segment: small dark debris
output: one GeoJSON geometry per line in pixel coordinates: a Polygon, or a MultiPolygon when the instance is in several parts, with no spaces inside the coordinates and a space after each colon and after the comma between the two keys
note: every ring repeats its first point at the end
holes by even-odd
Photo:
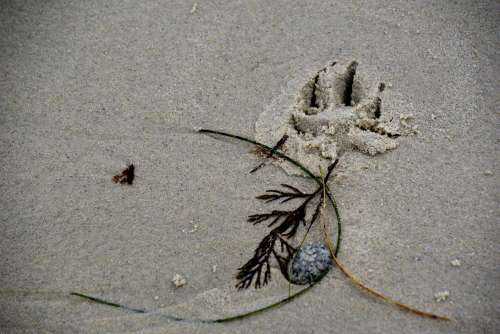
{"type": "MultiPolygon", "coordinates": [[[[282,137],[274,147],[266,154],[266,158],[272,158],[274,161],[276,158],[274,155],[277,150],[281,150],[284,146],[284,145],[287,140],[289,136],[285,134],[282,137]]],[[[263,162],[250,171],[251,174],[255,172],[261,168],[264,167],[266,163],[264,162],[263,162]]],[[[266,152],[261,152],[264,153],[266,152]]]]}
{"type": "Polygon", "coordinates": [[[127,184],[131,185],[133,182],[135,176],[134,171],[135,168],[133,164],[130,164],[127,168],[123,170],[121,174],[116,174],[118,175],[113,176],[112,180],[114,183],[127,184]]]}

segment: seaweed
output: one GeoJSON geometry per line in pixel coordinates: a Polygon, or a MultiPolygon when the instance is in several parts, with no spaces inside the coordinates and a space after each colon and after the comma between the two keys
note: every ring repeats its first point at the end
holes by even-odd
{"type": "Polygon", "coordinates": [[[266,213],[249,215],[247,221],[255,225],[266,222],[268,222],[267,228],[275,226],[261,241],[255,251],[253,256],[248,262],[238,269],[239,271],[236,277],[239,281],[235,287],[239,289],[247,289],[255,278],[255,288],[259,288],[267,284],[271,278],[270,261],[273,256],[278,263],[281,271],[285,278],[288,278],[287,265],[295,252],[295,248],[290,245],[286,240],[296,236],[300,226],[308,226],[308,231],[318,219],[321,208],[324,202],[325,191],[324,187],[334,168],[337,164],[339,160],[335,160],[328,168],[328,172],[323,183],[312,193],[305,193],[293,186],[285,184],[280,185],[287,190],[272,189],[266,190],[265,194],[255,197],[258,199],[266,202],[266,203],[278,201],[282,204],[292,200],[303,199],[303,202],[299,206],[292,210],[276,210],[266,213]],[[308,211],[313,200],[319,197],[318,203],[315,207],[310,219],[307,219],[308,211]],[[279,242],[280,246],[277,252],[276,242],[279,242]],[[279,253],[286,253],[283,255],[279,253]]]}

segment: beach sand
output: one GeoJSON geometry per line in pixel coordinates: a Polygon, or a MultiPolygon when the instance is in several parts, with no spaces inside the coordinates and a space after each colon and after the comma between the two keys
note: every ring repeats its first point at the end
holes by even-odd
{"type": "MultiPolygon", "coordinates": [[[[499,95],[498,2],[290,1],[198,1],[144,1],[2,1],[0,5],[0,333],[492,333],[500,331],[499,162],[499,95]],[[343,155],[330,183],[344,219],[340,260],[364,283],[407,304],[452,318],[450,322],[425,319],[403,312],[358,290],[335,267],[319,285],[289,304],[253,317],[224,324],[173,322],[158,314],[208,318],[232,315],[266,305],[288,294],[288,283],[275,271],[271,285],[261,289],[238,292],[234,287],[236,270],[252,256],[255,247],[266,233],[266,227],[246,224],[246,216],[270,208],[254,199],[265,190],[284,182],[314,190],[310,180],[287,175],[279,167],[267,166],[252,175],[247,172],[262,161],[245,145],[194,133],[194,126],[223,130],[254,138],[257,118],[280,96],[297,94],[290,82],[304,83],[328,62],[352,60],[364,64],[411,108],[418,133],[398,138],[398,148],[372,157],[356,151],[343,155]],[[74,290],[134,307],[155,310],[152,314],[138,314],[89,302],[68,294],[74,290]],[[136,176],[133,185],[114,184],[111,179],[133,162],[136,176]],[[171,283],[176,273],[188,281],[182,288],[171,283]],[[447,300],[437,301],[435,295],[441,293],[449,292],[447,300]]],[[[400,113],[409,113],[402,103],[400,113]]],[[[285,109],[294,101],[283,102],[285,109]]]]}

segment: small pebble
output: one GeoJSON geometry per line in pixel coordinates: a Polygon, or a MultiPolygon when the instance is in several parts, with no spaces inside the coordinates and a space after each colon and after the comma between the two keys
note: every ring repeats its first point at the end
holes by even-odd
{"type": "Polygon", "coordinates": [[[441,291],[443,292],[439,292],[434,295],[434,299],[438,302],[446,301],[448,298],[450,294],[449,291],[441,291]]]}
{"type": "Polygon", "coordinates": [[[332,260],[328,248],[320,242],[313,242],[305,245],[295,253],[288,266],[289,279],[291,283],[301,285],[309,284],[317,281],[327,273],[332,266],[332,260]]]}
{"type": "Polygon", "coordinates": [[[214,265],[212,267],[212,272],[215,273],[217,269],[217,267],[218,266],[214,265]]]}
{"type": "Polygon", "coordinates": [[[179,274],[176,273],[173,277],[172,280],[173,284],[178,288],[184,286],[187,282],[186,278],[185,278],[179,274]]]}
{"type": "Polygon", "coordinates": [[[486,170],[485,172],[484,170],[484,175],[487,176],[492,176],[493,174],[494,173],[490,170],[486,170]]]}
{"type": "Polygon", "coordinates": [[[159,300],[159,296],[155,296],[154,299],[155,300],[159,300]]]}
{"type": "Polygon", "coordinates": [[[198,4],[196,3],[194,3],[190,11],[191,14],[195,13],[197,9],[198,4]]]}
{"type": "Polygon", "coordinates": [[[406,113],[400,113],[399,117],[401,121],[402,120],[410,120],[414,119],[414,115],[409,113],[405,114],[406,113]]]}
{"type": "Polygon", "coordinates": [[[452,260],[451,263],[452,266],[457,267],[461,266],[461,261],[458,259],[454,259],[456,260],[452,260]]]}

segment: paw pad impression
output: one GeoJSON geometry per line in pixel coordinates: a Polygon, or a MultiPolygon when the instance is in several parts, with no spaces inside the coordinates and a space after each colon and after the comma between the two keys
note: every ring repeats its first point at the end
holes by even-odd
{"type": "MultiPolygon", "coordinates": [[[[269,108],[262,113],[256,125],[257,140],[272,145],[284,134],[288,135],[285,150],[289,156],[299,161],[317,173],[320,165],[324,171],[330,163],[347,152],[356,150],[369,155],[376,155],[396,148],[398,144],[396,138],[405,132],[399,118],[394,116],[394,108],[385,108],[385,84],[365,74],[355,60],[345,64],[331,63],[320,70],[305,83],[301,84],[290,105],[290,96],[285,94],[274,101],[269,108]]],[[[298,172],[283,163],[278,162],[288,173],[295,174],[298,172]]],[[[402,103],[392,103],[397,107],[402,103]]]]}

